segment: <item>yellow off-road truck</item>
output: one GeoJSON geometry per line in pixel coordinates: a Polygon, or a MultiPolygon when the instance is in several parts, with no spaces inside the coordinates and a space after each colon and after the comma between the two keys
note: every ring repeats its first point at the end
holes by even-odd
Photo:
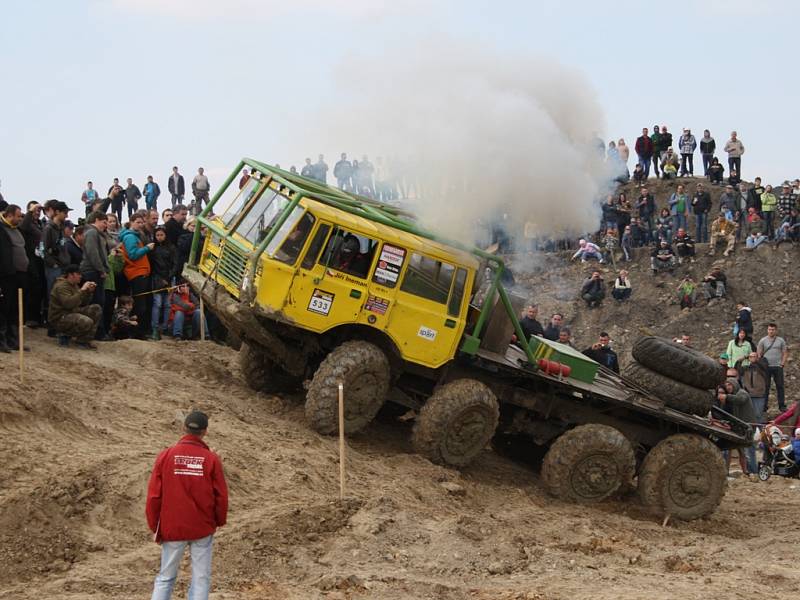
{"type": "Polygon", "coordinates": [[[570,347],[536,337],[526,339],[517,318],[522,304],[507,288],[509,273],[501,258],[424,229],[404,210],[345,192],[252,159],[243,159],[201,214],[184,276],[230,331],[241,339],[240,367],[247,384],[255,390],[277,392],[307,389],[305,410],[310,426],[322,434],[336,433],[338,384],[345,388],[345,432],[351,434],[365,428],[387,401],[416,411],[412,442],[417,451],[437,463],[465,466],[498,436],[520,435],[546,449],[541,476],[550,493],[570,501],[596,502],[636,486],[644,503],[658,513],[691,520],[714,511],[725,491],[726,473],[720,450],[749,445],[750,427],[713,406],[711,391],[725,377],[719,365],[707,356],[653,336],[637,343],[629,377],[620,377],[570,347]],[[240,170],[249,168],[250,177],[235,184],[240,170]]]}

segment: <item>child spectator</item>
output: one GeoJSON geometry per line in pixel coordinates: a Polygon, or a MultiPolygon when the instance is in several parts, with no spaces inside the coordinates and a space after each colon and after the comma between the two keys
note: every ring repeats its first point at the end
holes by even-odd
{"type": "Polygon", "coordinates": [[[678,175],[678,169],[680,165],[678,157],[670,146],[662,158],[661,163],[662,175],[664,179],[676,179],[678,175]]]}
{"type": "Polygon", "coordinates": [[[692,277],[687,275],[681,282],[678,287],[677,290],[679,302],[681,309],[694,307],[696,302],[696,297],[697,287],[692,277]]]}
{"type": "Polygon", "coordinates": [[[740,182],[741,184],[741,179],[736,170],[731,170],[729,173],[728,183],[733,186],[737,186],[740,182]]]}
{"type": "Polygon", "coordinates": [[[631,260],[632,251],[634,244],[632,237],[632,226],[628,225],[624,229],[620,245],[623,253],[623,258],[625,262],[630,262],[631,260]]]}
{"type": "Polygon", "coordinates": [[[612,293],[613,298],[619,302],[626,301],[632,295],[632,288],[630,280],[628,277],[628,271],[623,269],[619,273],[614,282],[612,293]]]}
{"type": "Polygon", "coordinates": [[[616,270],[615,254],[614,253],[618,245],[618,235],[616,229],[608,229],[603,239],[603,256],[599,263],[603,264],[609,261],[616,270]]]}
{"type": "Polygon", "coordinates": [[[120,296],[118,299],[118,308],[114,311],[111,324],[111,334],[114,339],[118,340],[141,337],[139,329],[137,316],[132,314],[134,304],[133,299],[129,296],[120,296]]]}
{"type": "MultiPolygon", "coordinates": [[[[199,336],[201,312],[197,307],[197,301],[186,283],[182,282],[170,295],[170,320],[173,324],[173,336],[176,341],[180,341],[183,339],[189,339],[199,336]],[[184,327],[187,319],[190,319],[191,328],[187,336],[184,327]]],[[[208,332],[208,326],[206,321],[205,326],[205,331],[208,332]]]]}
{"type": "Polygon", "coordinates": [[[635,184],[639,185],[643,184],[646,180],[646,176],[641,164],[642,163],[637,163],[634,168],[634,170],[632,174],[632,178],[635,184]]]}

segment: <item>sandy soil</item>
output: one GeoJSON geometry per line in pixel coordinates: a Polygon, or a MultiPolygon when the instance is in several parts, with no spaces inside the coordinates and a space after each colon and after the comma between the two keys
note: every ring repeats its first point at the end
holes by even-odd
{"type": "MultiPolygon", "coordinates": [[[[215,546],[213,599],[409,598],[551,600],[573,598],[753,598],[769,583],[772,596],[786,595],[800,588],[793,548],[800,531],[797,518],[800,482],[776,478],[764,483],[736,478],[718,512],[707,520],[663,526],[643,512],[633,499],[612,501],[595,507],[564,505],[544,495],[535,470],[487,450],[463,472],[437,466],[411,453],[410,425],[385,415],[349,443],[347,500],[338,501],[337,442],[308,431],[299,399],[255,395],[238,382],[235,351],[212,344],[128,341],[102,345],[99,352],[60,349],[40,331],[30,333],[32,350],[25,383],[19,386],[15,355],[0,355],[0,440],[0,599],[131,599],[148,597],[160,550],[152,542],[143,517],[146,480],[157,452],[177,439],[181,415],[196,406],[212,416],[208,442],[222,455],[231,491],[229,525],[219,531],[215,546]]],[[[185,594],[185,569],[176,591],[185,594]]]]}

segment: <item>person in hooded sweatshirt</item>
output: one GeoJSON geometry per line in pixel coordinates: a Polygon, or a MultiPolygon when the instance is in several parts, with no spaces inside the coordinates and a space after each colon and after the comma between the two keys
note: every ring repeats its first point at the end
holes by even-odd
{"type": "Polygon", "coordinates": [[[151,322],[151,339],[159,340],[162,334],[166,332],[170,309],[169,298],[170,287],[174,281],[176,275],[177,259],[177,249],[167,238],[164,226],[158,226],[155,230],[155,245],[149,256],[150,260],[153,292],[152,299],[151,322]]]}
{"type": "MultiPolygon", "coordinates": [[[[757,420],[752,401],[747,391],[741,388],[736,378],[728,378],[723,385],[718,388],[717,399],[720,407],[733,416],[747,423],[753,423],[757,420]]],[[[758,469],[756,458],[755,446],[751,443],[748,447],[737,450],[741,469],[743,474],[756,473],[758,469]]],[[[730,465],[730,451],[725,451],[725,458],[729,473],[730,465]]]]}
{"type": "Polygon", "coordinates": [[[752,340],[753,329],[752,312],[752,308],[748,306],[745,302],[739,301],[737,304],[737,315],[736,320],[737,330],[744,330],[747,334],[748,340],[752,340]]]}
{"type": "Polygon", "coordinates": [[[713,160],[716,148],[716,144],[714,139],[711,135],[709,130],[706,129],[703,136],[700,141],[700,149],[702,157],[704,172],[704,176],[708,177],[709,173],[709,168],[713,160]]]}

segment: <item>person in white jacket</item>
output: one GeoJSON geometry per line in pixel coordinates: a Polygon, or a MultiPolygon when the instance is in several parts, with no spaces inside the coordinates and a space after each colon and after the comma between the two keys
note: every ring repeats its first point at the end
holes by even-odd
{"type": "Polygon", "coordinates": [[[742,142],[738,138],[736,130],[731,132],[731,138],[725,143],[724,150],[728,155],[729,172],[734,171],[734,169],[740,178],[742,176],[741,167],[741,158],[745,151],[745,148],[742,142]]]}
{"type": "Polygon", "coordinates": [[[692,134],[690,129],[685,128],[682,135],[679,140],[679,151],[681,155],[681,169],[680,173],[681,177],[689,176],[693,176],[693,155],[697,145],[696,139],[692,134]]]}

